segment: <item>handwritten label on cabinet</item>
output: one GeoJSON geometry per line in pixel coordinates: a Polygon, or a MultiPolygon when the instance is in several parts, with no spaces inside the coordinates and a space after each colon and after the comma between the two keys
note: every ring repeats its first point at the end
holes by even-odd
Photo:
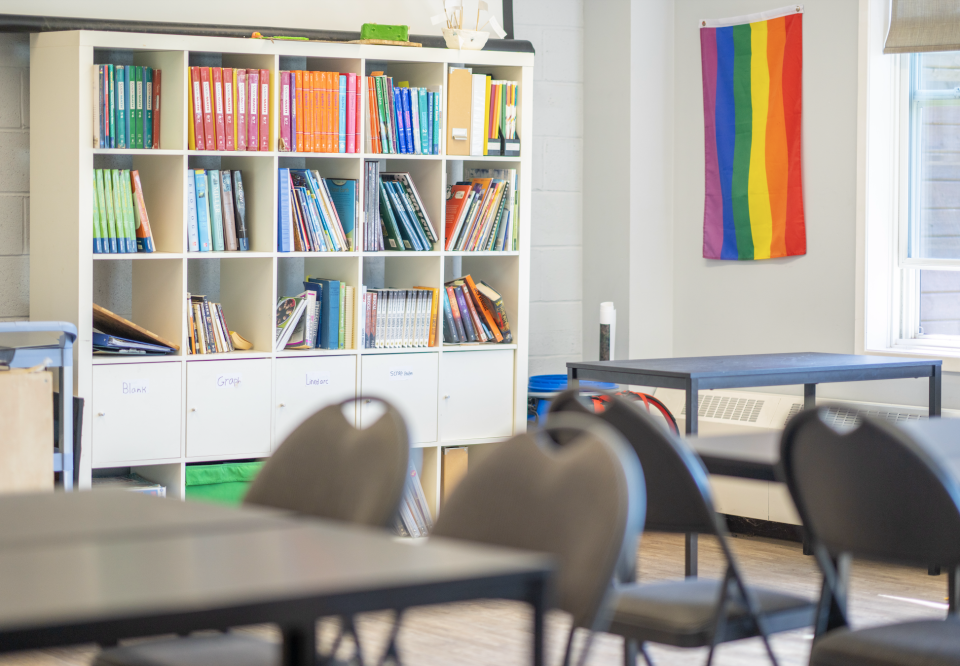
{"type": "Polygon", "coordinates": [[[219,375],[216,379],[216,384],[219,388],[230,389],[238,389],[242,382],[242,375],[238,373],[227,374],[219,375]]]}
{"type": "Polygon", "coordinates": [[[407,367],[403,367],[401,368],[393,368],[388,371],[388,376],[391,381],[403,381],[412,379],[414,375],[414,369],[407,367]]]}
{"type": "Polygon", "coordinates": [[[146,395],[148,392],[148,381],[144,379],[139,379],[137,380],[128,380],[122,381],[122,395],[146,395]]]}
{"type": "Polygon", "coordinates": [[[314,388],[325,387],[330,387],[330,376],[328,372],[307,372],[305,375],[305,386],[314,388]]]}

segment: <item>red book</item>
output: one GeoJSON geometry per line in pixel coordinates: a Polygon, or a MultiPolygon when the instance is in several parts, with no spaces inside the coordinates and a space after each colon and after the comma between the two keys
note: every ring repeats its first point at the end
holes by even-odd
{"type": "Polygon", "coordinates": [[[259,147],[260,151],[270,151],[269,138],[269,119],[270,95],[270,75],[268,69],[261,69],[259,73],[260,83],[260,102],[259,125],[259,138],[260,142],[259,147]]]}
{"type": "Polygon", "coordinates": [[[362,99],[362,91],[361,77],[358,73],[354,78],[355,97],[354,102],[354,138],[355,152],[362,152],[362,126],[361,121],[362,99]]]}
{"type": "Polygon", "coordinates": [[[291,72],[287,71],[281,72],[280,95],[280,120],[281,124],[280,131],[280,151],[288,152],[292,150],[291,143],[291,120],[290,97],[290,78],[291,72]]]}
{"type": "Polygon", "coordinates": [[[201,76],[200,67],[191,67],[191,80],[193,100],[195,147],[196,150],[204,150],[204,127],[201,82],[201,76]]]}
{"type": "Polygon", "coordinates": [[[206,150],[216,150],[216,139],[215,124],[213,112],[213,106],[210,68],[201,66],[200,71],[202,102],[204,144],[206,150]]]}
{"type": "Polygon", "coordinates": [[[234,106],[235,91],[234,72],[233,68],[223,68],[224,112],[225,150],[234,152],[235,148],[234,133],[235,129],[234,106]]]}
{"type": "Polygon", "coordinates": [[[248,107],[248,113],[247,150],[256,152],[259,148],[258,129],[259,125],[257,116],[259,107],[259,70],[247,69],[248,91],[248,95],[247,99],[248,107]]]}
{"type": "Polygon", "coordinates": [[[375,84],[373,77],[365,77],[368,94],[368,110],[370,141],[370,151],[373,153],[381,153],[382,149],[380,141],[378,110],[376,99],[375,84]]]}
{"type": "Polygon", "coordinates": [[[348,72],[347,76],[346,135],[346,143],[345,152],[350,153],[356,153],[356,127],[357,75],[348,72]]]}
{"type": "Polygon", "coordinates": [[[304,134],[303,130],[305,118],[304,119],[303,90],[303,71],[298,70],[292,73],[295,78],[295,91],[296,97],[294,101],[296,105],[295,151],[304,152],[304,134]]]}
{"type": "Polygon", "coordinates": [[[236,150],[241,151],[247,150],[247,118],[248,108],[247,99],[248,95],[247,78],[247,73],[245,69],[237,69],[237,92],[236,125],[237,131],[236,150]]]}
{"type": "Polygon", "coordinates": [[[212,81],[214,100],[214,109],[216,148],[219,151],[226,151],[225,134],[224,111],[224,91],[223,84],[222,69],[218,67],[211,68],[212,74],[212,81]]]}
{"type": "Polygon", "coordinates": [[[161,70],[155,69],[153,75],[153,115],[152,120],[153,126],[152,131],[153,149],[160,149],[160,131],[161,125],[160,118],[161,108],[160,104],[161,96],[161,70]]]}

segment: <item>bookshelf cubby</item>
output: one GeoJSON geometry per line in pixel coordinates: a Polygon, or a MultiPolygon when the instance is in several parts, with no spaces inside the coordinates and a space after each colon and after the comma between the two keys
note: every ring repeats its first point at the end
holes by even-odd
{"type": "MultiPolygon", "coordinates": [[[[376,70],[417,87],[441,87],[442,122],[446,119],[446,81],[449,68],[462,66],[519,82],[518,125],[521,138],[531,137],[532,54],[104,32],[74,31],[31,35],[31,318],[65,320],[78,325],[74,392],[85,399],[81,486],[89,487],[92,469],[129,469],[166,486],[169,495],[183,497],[186,464],[266,457],[301,420],[321,406],[356,395],[382,396],[399,407],[409,422],[424,489],[433,512],[439,509],[440,463],[444,446],[482,446],[526,429],[531,151],[525,148],[520,157],[451,157],[442,142],[439,156],[278,152],[279,71],[301,69],[369,75],[376,70]],[[468,273],[502,293],[514,336],[511,344],[443,345],[442,319],[438,316],[435,347],[407,349],[360,349],[360,288],[442,288],[444,283],[468,273]],[[187,150],[189,65],[268,69],[271,83],[270,151],[228,152],[187,150]],[[360,195],[355,252],[277,252],[278,168],[315,168],[323,177],[357,179],[360,195]],[[445,189],[469,168],[511,168],[519,170],[519,249],[502,252],[444,252],[445,189]],[[92,149],[92,69],[93,63],[136,64],[163,70],[160,150],[92,149]],[[365,160],[379,160],[381,172],[409,172],[441,241],[425,252],[362,252],[365,160]],[[299,294],[306,275],[337,279],[355,288],[355,339],[344,350],[273,351],[277,297],[299,294]],[[241,170],[243,174],[251,248],[248,252],[188,252],[186,182],[189,169],[241,170]],[[93,254],[91,221],[93,169],[138,169],[157,250],[151,254],[93,254]],[[159,357],[121,357],[92,355],[92,302],[105,306],[181,346],[176,354],[159,357]],[[253,343],[252,350],[206,355],[187,353],[187,292],[221,304],[229,327],[253,343]],[[146,394],[125,395],[122,384],[134,380],[148,387],[146,394]],[[51,182],[58,183],[56,196],[49,195],[51,182]],[[306,374],[322,382],[304,382],[306,374]]],[[[361,427],[378,417],[376,403],[358,405],[350,414],[361,427]]],[[[360,106],[363,137],[370,131],[366,98],[360,106]]]]}

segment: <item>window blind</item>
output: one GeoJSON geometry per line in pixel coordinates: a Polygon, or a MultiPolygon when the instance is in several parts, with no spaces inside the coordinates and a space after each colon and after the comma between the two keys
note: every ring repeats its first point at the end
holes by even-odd
{"type": "Polygon", "coordinates": [[[892,0],[890,25],[884,47],[884,54],[947,51],[960,51],[960,4],[955,0],[892,0]]]}

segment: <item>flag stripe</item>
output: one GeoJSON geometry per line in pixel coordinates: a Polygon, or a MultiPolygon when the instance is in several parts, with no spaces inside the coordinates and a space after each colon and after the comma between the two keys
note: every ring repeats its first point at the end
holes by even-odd
{"type": "Polygon", "coordinates": [[[766,147],[766,168],[771,214],[771,240],[770,257],[786,257],[785,234],[788,178],[787,167],[787,149],[784,119],[782,79],[783,54],[785,43],[785,22],[782,17],[768,22],[768,58],[770,78],[770,92],[766,147]]]}
{"type": "Polygon", "coordinates": [[[706,147],[705,174],[706,183],[703,248],[703,257],[721,259],[723,240],[723,200],[717,156],[716,131],[717,36],[715,31],[701,31],[703,89],[705,116],[705,143],[706,147]]]}
{"type": "Polygon", "coordinates": [[[785,17],[786,34],[783,71],[784,108],[788,155],[787,224],[785,238],[787,255],[806,254],[805,218],[803,204],[801,176],[801,121],[802,99],[802,15],[797,14],[785,17]]]}
{"type": "Polygon", "coordinates": [[[752,138],[752,132],[751,57],[751,28],[748,24],[732,27],[735,54],[734,57],[733,95],[735,103],[736,125],[732,187],[732,201],[739,259],[754,259],[754,252],[749,205],[749,178],[752,138]]]}
{"type": "Polygon", "coordinates": [[[770,208],[770,202],[766,170],[766,135],[769,101],[769,74],[767,58],[767,22],[751,23],[751,85],[752,137],[748,192],[752,237],[754,245],[754,259],[770,259],[771,234],[772,230],[770,208]]]}

